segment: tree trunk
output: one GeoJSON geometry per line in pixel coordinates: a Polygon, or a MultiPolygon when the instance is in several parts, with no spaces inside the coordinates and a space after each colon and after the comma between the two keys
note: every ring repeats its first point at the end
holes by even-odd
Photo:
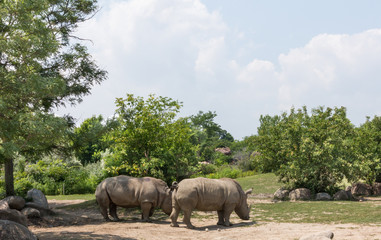
{"type": "Polygon", "coordinates": [[[6,158],[4,163],[5,173],[5,180],[6,196],[14,196],[15,194],[14,188],[14,184],[13,165],[13,159],[9,158],[6,158]]]}

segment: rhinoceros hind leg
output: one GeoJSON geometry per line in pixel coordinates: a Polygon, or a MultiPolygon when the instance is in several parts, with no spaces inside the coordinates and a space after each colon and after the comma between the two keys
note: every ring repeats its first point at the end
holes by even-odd
{"type": "Polygon", "coordinates": [[[187,228],[192,229],[196,228],[191,224],[190,218],[191,216],[191,210],[183,210],[184,214],[183,222],[184,220],[184,222],[187,226],[187,228]]]}
{"type": "Polygon", "coordinates": [[[153,204],[149,202],[144,202],[146,203],[141,203],[142,216],[142,220],[148,222],[149,222],[149,217],[153,214],[154,207],[153,209],[153,204]],[[152,214],[151,213],[152,210],[152,214]]]}
{"type": "Polygon", "coordinates": [[[103,217],[106,221],[110,221],[110,218],[108,216],[107,207],[105,207],[101,206],[100,209],[100,211],[103,217]]]}
{"type": "Polygon", "coordinates": [[[110,203],[109,208],[110,215],[113,217],[114,221],[118,221],[120,220],[117,215],[117,207],[114,203],[110,203]]]}
{"type": "Polygon", "coordinates": [[[170,213],[171,225],[169,226],[174,227],[179,227],[178,223],[177,225],[177,220],[180,210],[180,208],[176,205],[174,206],[173,206],[171,214],[170,213]]]}

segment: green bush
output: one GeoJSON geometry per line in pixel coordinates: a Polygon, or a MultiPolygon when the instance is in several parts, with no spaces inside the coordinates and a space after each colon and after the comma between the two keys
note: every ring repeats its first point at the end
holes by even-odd
{"type": "Polygon", "coordinates": [[[89,167],[85,168],[77,161],[72,159],[64,160],[53,157],[46,157],[33,164],[30,163],[26,165],[24,161],[20,161],[20,166],[14,167],[17,171],[15,175],[15,190],[18,195],[25,196],[28,190],[35,188],[40,190],[47,195],[70,194],[76,194],[93,193],[97,185],[102,179],[101,165],[100,162],[97,166],[89,165],[89,167]]]}

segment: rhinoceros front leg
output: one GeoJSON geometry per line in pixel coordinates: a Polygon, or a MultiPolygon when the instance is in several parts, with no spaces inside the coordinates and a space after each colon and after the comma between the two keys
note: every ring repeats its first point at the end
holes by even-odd
{"type": "Polygon", "coordinates": [[[231,204],[229,205],[225,205],[223,213],[224,225],[228,227],[233,225],[234,224],[230,223],[230,216],[233,211],[235,207],[235,204],[231,204]]]}
{"type": "Polygon", "coordinates": [[[142,216],[142,220],[146,222],[150,222],[149,217],[153,214],[153,204],[149,202],[144,202],[146,203],[141,203],[142,216]],[[151,213],[152,211],[152,214],[151,213]]]}
{"type": "Polygon", "coordinates": [[[225,224],[224,217],[224,212],[223,210],[219,210],[218,212],[217,210],[218,216],[218,220],[219,218],[217,225],[223,225],[225,224]]]}

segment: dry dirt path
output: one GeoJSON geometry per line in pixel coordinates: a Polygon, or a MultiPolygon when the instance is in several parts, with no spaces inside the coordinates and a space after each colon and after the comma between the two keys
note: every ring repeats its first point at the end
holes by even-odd
{"type": "Polygon", "coordinates": [[[381,240],[381,226],[372,225],[337,224],[333,225],[325,224],[276,223],[272,223],[249,221],[242,221],[234,213],[231,220],[235,225],[229,228],[216,225],[217,219],[216,214],[207,213],[202,217],[195,217],[191,219],[196,228],[195,230],[186,229],[184,224],[180,222],[180,228],[174,228],[170,227],[170,221],[168,217],[155,218],[152,223],[147,223],[139,221],[137,216],[119,216],[127,220],[119,222],[104,222],[99,212],[93,209],[83,209],[69,210],[57,209],[57,207],[66,205],[79,203],[81,200],[69,201],[63,201],[51,200],[48,204],[59,214],[52,218],[38,224],[38,226],[29,226],[29,228],[41,240],[63,239],[67,240],[76,239],[112,239],[116,240],[127,239],[195,239],[199,240],[204,239],[209,240],[248,239],[285,240],[297,239],[305,235],[323,231],[332,231],[335,235],[333,240],[346,239],[357,240],[376,239],[381,240]]]}

